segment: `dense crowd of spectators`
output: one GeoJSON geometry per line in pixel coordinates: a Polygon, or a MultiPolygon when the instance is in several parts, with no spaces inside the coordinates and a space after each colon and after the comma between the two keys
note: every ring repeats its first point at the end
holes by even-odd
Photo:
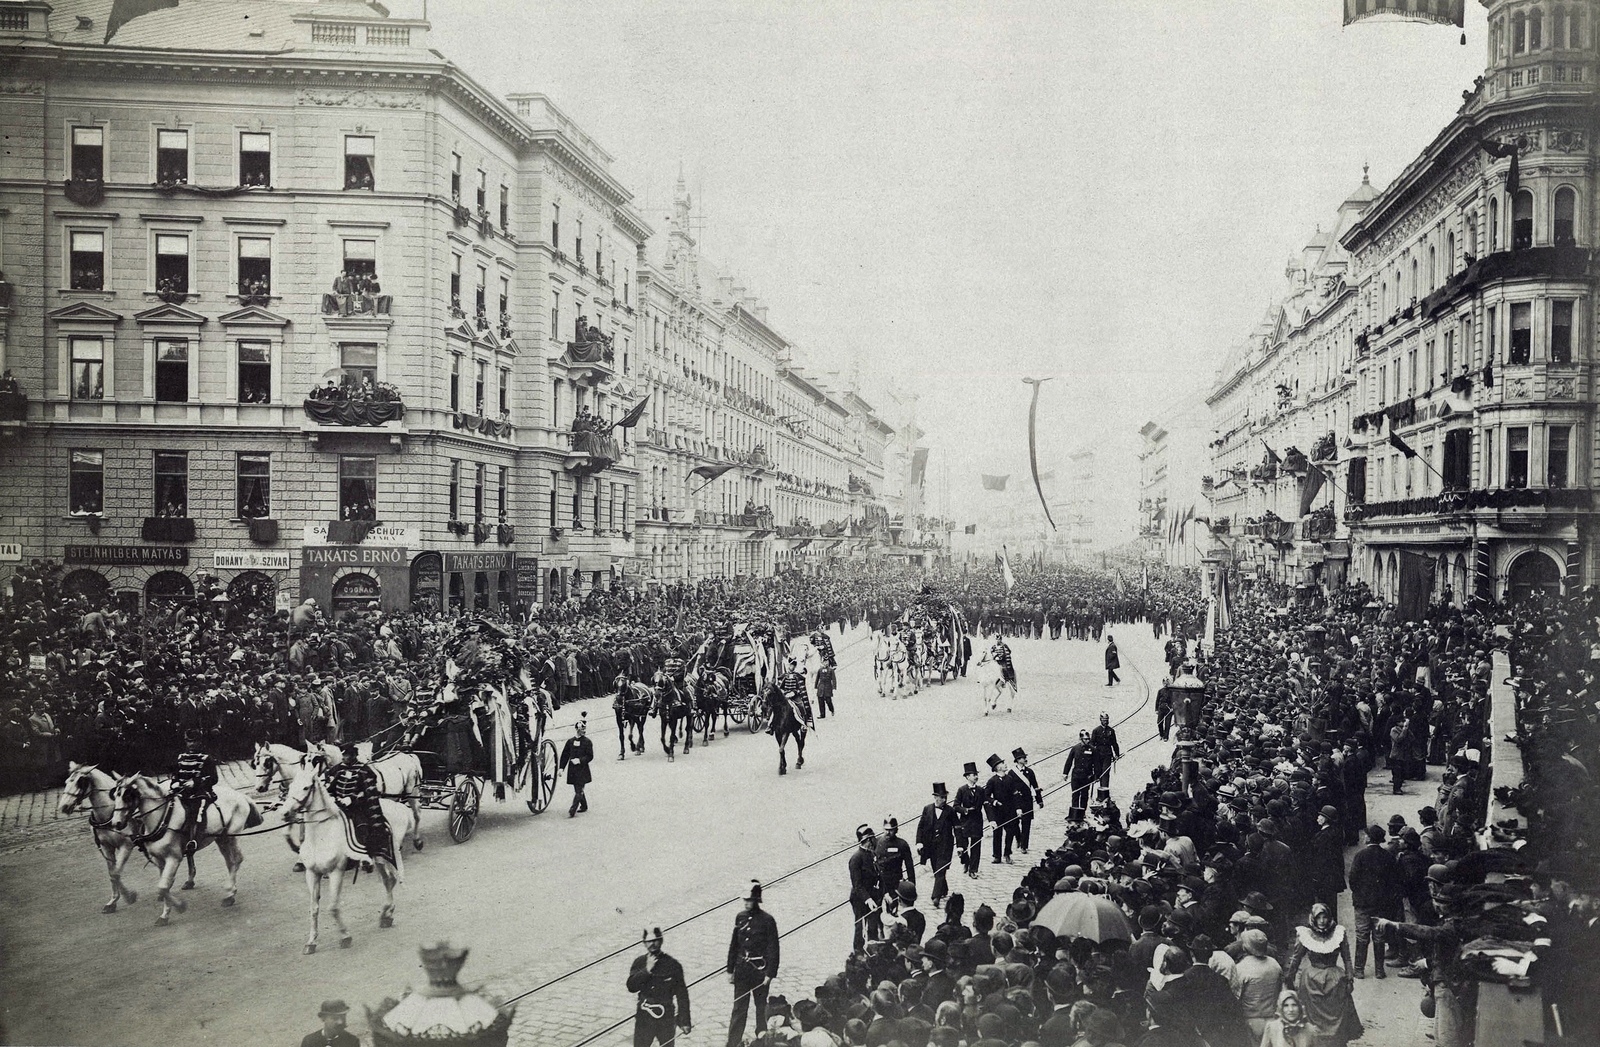
{"type": "MultiPolygon", "coordinates": [[[[966,912],[961,894],[951,895],[943,913],[917,913],[914,896],[886,899],[886,932],[851,952],[842,971],[800,1001],[777,999],[763,1043],[993,1047],[1037,1043],[1047,1047],[1329,1047],[1362,1037],[1352,979],[1395,974],[1419,978],[1418,1002],[1442,1047],[1472,1043],[1478,982],[1531,979],[1568,1010],[1566,1035],[1594,1039],[1595,902],[1590,896],[1597,787],[1587,773],[1600,738],[1590,686],[1600,654],[1599,603],[1432,610],[1424,622],[1400,622],[1358,585],[1310,606],[1295,606],[1288,592],[1260,586],[1237,602],[1231,630],[1206,643],[1169,643],[1172,673],[1163,692],[1203,685],[1204,698],[1192,716],[1179,715],[1175,747],[1123,814],[1105,793],[1023,879],[1005,912],[966,912]],[[1508,796],[1541,814],[1522,851],[1481,847],[1496,833],[1485,825],[1491,659],[1508,634],[1523,693],[1522,741],[1537,757],[1530,782],[1508,796]],[[1113,905],[1130,926],[1127,935],[1059,936],[1053,902],[1074,894],[1093,896],[1073,904],[1113,905]],[[1368,819],[1367,774],[1387,769],[1386,788],[1418,797],[1416,818],[1368,819]],[[1443,769],[1436,793],[1416,789],[1429,764],[1443,769]],[[1339,895],[1352,892],[1354,927],[1338,922],[1339,895]]],[[[1195,623],[1196,594],[1176,619],[1195,623]]]]}

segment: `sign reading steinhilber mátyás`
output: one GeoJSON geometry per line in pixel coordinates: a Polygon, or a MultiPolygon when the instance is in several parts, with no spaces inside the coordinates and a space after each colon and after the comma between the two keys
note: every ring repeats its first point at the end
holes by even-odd
{"type": "Polygon", "coordinates": [[[404,566],[407,562],[407,549],[395,546],[325,546],[306,545],[302,550],[305,566],[404,566]]]}
{"type": "Polygon", "coordinates": [[[218,550],[213,555],[213,568],[220,570],[281,570],[286,571],[290,569],[291,554],[287,551],[251,550],[218,550]]]}
{"type": "Polygon", "coordinates": [[[117,566],[187,566],[189,559],[189,549],[184,547],[92,545],[66,545],[64,552],[63,561],[70,564],[87,564],[117,566]]]}

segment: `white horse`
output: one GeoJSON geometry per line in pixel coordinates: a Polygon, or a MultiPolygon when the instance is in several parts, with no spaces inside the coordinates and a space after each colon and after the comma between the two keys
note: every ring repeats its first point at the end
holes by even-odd
{"type": "Polygon", "coordinates": [[[130,905],[137,901],[138,893],[122,884],[122,873],[134,849],[133,841],[127,834],[110,827],[115,811],[111,795],[118,779],[92,764],[69,763],[69,773],[63,786],[59,807],[61,814],[73,814],[86,804],[89,808],[89,821],[95,843],[105,861],[113,892],[111,898],[102,908],[103,914],[117,912],[119,900],[125,899],[130,905]]]}
{"type": "Polygon", "coordinates": [[[240,833],[263,824],[262,815],[252,802],[236,791],[219,783],[212,788],[217,799],[203,808],[202,825],[189,825],[189,812],[166,784],[137,773],[119,780],[112,789],[112,828],[127,833],[134,845],[140,846],[159,867],[158,896],[163,906],[156,925],[167,925],[173,908],[182,914],[188,905],[171,895],[171,888],[185,856],[185,845],[193,835],[197,850],[215,842],[227,866],[228,886],[221,903],[226,908],[235,904],[238,870],[244,858],[235,837],[240,833]]]}
{"type": "MultiPolygon", "coordinates": [[[[352,849],[347,814],[335,803],[319,775],[322,761],[314,756],[302,764],[292,781],[283,809],[286,818],[304,825],[304,837],[298,853],[305,866],[306,881],[311,900],[309,937],[303,951],[310,955],[317,949],[319,913],[323,878],[327,878],[330,891],[330,913],[339,931],[341,948],[348,948],[354,941],[341,919],[340,904],[345,867],[363,857],[352,849]]],[[[395,857],[393,865],[386,858],[371,856],[385,887],[387,900],[380,913],[379,928],[392,928],[395,910],[394,887],[403,880],[402,842],[415,818],[405,805],[386,799],[380,801],[395,857]]]]}
{"type": "MultiPolygon", "coordinates": [[[[420,827],[423,768],[420,758],[410,752],[394,752],[376,760],[371,760],[372,742],[357,743],[358,757],[376,771],[380,796],[407,803],[412,810],[415,827],[412,842],[416,851],[424,848],[420,827]]],[[[311,753],[278,743],[258,743],[250,764],[258,776],[257,793],[267,792],[275,778],[278,782],[280,797],[286,796],[292,778],[311,755],[321,759],[324,767],[331,770],[343,764],[342,754],[337,746],[322,743],[311,753]]],[[[291,849],[297,845],[299,836],[290,830],[291,849]]]]}
{"type": "Polygon", "coordinates": [[[977,664],[981,666],[987,663],[993,664],[995,676],[991,682],[985,685],[981,694],[986,706],[984,716],[997,711],[1001,697],[1005,696],[1007,700],[1006,711],[1011,712],[1016,701],[1017,691],[1015,683],[1007,679],[1003,667],[991,658],[992,648],[982,655],[977,664]]]}

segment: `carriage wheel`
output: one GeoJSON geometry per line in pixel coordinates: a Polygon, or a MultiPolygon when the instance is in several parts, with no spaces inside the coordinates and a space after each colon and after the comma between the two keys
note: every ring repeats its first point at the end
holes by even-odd
{"type": "Polygon", "coordinates": [[[745,700],[736,698],[725,705],[729,720],[734,724],[741,724],[745,722],[747,713],[747,704],[745,700]]]}
{"type": "Polygon", "coordinates": [[[448,819],[448,827],[452,840],[458,844],[466,842],[472,834],[478,817],[481,796],[480,787],[476,779],[464,775],[459,778],[451,800],[448,819]]]}
{"type": "Polygon", "coordinates": [[[704,709],[697,708],[691,711],[690,718],[690,727],[693,732],[703,733],[708,729],[709,715],[704,709]]]}
{"type": "Polygon", "coordinates": [[[531,812],[536,814],[544,811],[549,805],[556,791],[558,770],[558,755],[552,740],[544,739],[530,759],[534,771],[528,805],[531,812]]]}
{"type": "Polygon", "coordinates": [[[765,729],[767,718],[767,711],[764,704],[753,696],[749,700],[747,720],[747,726],[751,734],[759,733],[765,729]]]}

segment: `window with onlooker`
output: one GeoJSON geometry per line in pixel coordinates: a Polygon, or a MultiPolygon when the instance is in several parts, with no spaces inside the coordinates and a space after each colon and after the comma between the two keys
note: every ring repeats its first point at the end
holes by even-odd
{"type": "Polygon", "coordinates": [[[100,515],[103,510],[104,481],[103,452],[98,450],[70,450],[69,455],[69,507],[71,515],[100,515]]]}
{"type": "Polygon", "coordinates": [[[452,411],[460,411],[461,373],[462,355],[458,353],[451,355],[451,367],[449,379],[449,406],[452,411]]]}
{"type": "Polygon", "coordinates": [[[553,249],[559,251],[560,239],[560,204],[552,204],[551,243],[553,249]]]}
{"type": "Polygon", "coordinates": [[[485,361],[477,360],[475,364],[475,414],[482,416],[486,414],[487,394],[487,382],[488,366],[485,361]]]}
{"type": "Polygon", "coordinates": [[[476,209],[479,214],[487,215],[487,173],[480,169],[477,173],[476,202],[476,209]]]}
{"type": "Polygon", "coordinates": [[[104,398],[104,341],[99,338],[72,338],[70,342],[72,387],[71,394],[73,400],[100,400],[104,398]]]}
{"type": "Polygon", "coordinates": [[[344,455],[339,458],[340,510],[342,520],[376,520],[377,486],[377,458],[373,456],[344,455]]]}
{"type": "Polygon", "coordinates": [[[509,470],[507,466],[497,466],[497,499],[496,504],[498,521],[506,522],[508,515],[508,500],[509,470]]]}
{"type": "Polygon", "coordinates": [[[451,460],[450,467],[448,497],[448,518],[453,521],[459,520],[461,473],[461,462],[457,460],[451,460]]]}
{"type": "MultiPolygon", "coordinates": [[[[368,287],[376,283],[376,241],[369,239],[347,239],[342,242],[343,254],[343,271],[357,283],[364,283],[368,287]]],[[[353,288],[353,293],[368,293],[363,288],[353,288]]]]}
{"type": "Polygon", "coordinates": [[[189,344],[186,340],[172,339],[158,339],[155,343],[155,372],[154,376],[155,398],[157,402],[184,403],[189,400],[189,344]]]}
{"type": "Polygon", "coordinates": [[[502,231],[509,232],[509,188],[503,184],[499,188],[499,221],[502,231]]]}
{"type": "Polygon", "coordinates": [[[1570,462],[1571,426],[1563,425],[1552,425],[1547,428],[1547,485],[1552,488],[1567,488],[1570,482],[1570,462]]]}
{"type": "Polygon", "coordinates": [[[189,133],[184,130],[157,130],[156,182],[164,185],[187,184],[189,176],[189,133]]]}
{"type": "Polygon", "coordinates": [[[239,341],[238,348],[238,402],[244,404],[265,404],[271,402],[271,346],[268,341],[239,341]]]}
{"type": "Polygon", "coordinates": [[[189,236],[177,234],[157,234],[155,248],[155,287],[157,292],[163,294],[187,294],[190,286],[189,236]]]}
{"type": "Polygon", "coordinates": [[[340,343],[340,362],[344,377],[344,383],[353,390],[371,390],[377,383],[378,345],[374,343],[340,343]]]}
{"type": "Polygon", "coordinates": [[[462,185],[462,157],[454,152],[451,157],[450,188],[451,197],[454,202],[459,204],[461,199],[462,185]]]}
{"type": "Polygon", "coordinates": [[[187,452],[177,451],[155,451],[154,456],[154,517],[183,518],[188,516],[187,492],[188,486],[187,452]]]}
{"type": "Polygon", "coordinates": [[[498,410],[502,417],[509,415],[509,402],[511,379],[511,372],[510,368],[501,367],[499,371],[498,400],[498,410]]]}
{"type": "Polygon", "coordinates": [[[1549,346],[1549,360],[1554,363],[1571,363],[1573,358],[1573,330],[1574,304],[1573,300],[1552,300],[1550,304],[1551,314],[1551,326],[1549,346]]]}
{"type": "Polygon", "coordinates": [[[70,161],[70,176],[73,181],[99,181],[104,179],[104,129],[99,127],[74,127],[72,131],[72,141],[70,161]]]}
{"type": "Polygon", "coordinates": [[[486,465],[478,462],[475,467],[474,480],[474,522],[481,525],[485,520],[485,497],[486,465]]]}
{"type": "Polygon", "coordinates": [[[1572,246],[1575,242],[1576,192],[1570,187],[1562,186],[1555,194],[1552,215],[1552,242],[1558,246],[1572,246]]]}
{"type": "Polygon", "coordinates": [[[375,190],[375,136],[347,135],[345,139],[344,176],[344,188],[348,190],[375,190]]]}
{"type": "Polygon", "coordinates": [[[69,286],[71,290],[105,291],[105,235],[101,232],[74,231],[69,234],[69,286]]]}
{"type": "Polygon", "coordinates": [[[255,132],[241,132],[239,141],[240,159],[239,185],[249,187],[269,187],[271,183],[271,134],[255,132]]]}
{"type": "Polygon", "coordinates": [[[1512,303],[1511,308],[1511,335],[1507,361],[1511,364],[1528,364],[1531,359],[1531,303],[1512,303]]]}
{"type": "Polygon", "coordinates": [[[1518,190],[1513,202],[1513,214],[1512,245],[1514,250],[1526,249],[1532,246],[1534,197],[1529,189],[1518,190]]]}
{"type": "Polygon", "coordinates": [[[459,313],[461,309],[461,292],[462,264],[463,260],[460,254],[452,253],[452,266],[449,281],[450,307],[454,313],[459,313]]]}
{"type": "Polygon", "coordinates": [[[1528,485],[1529,469],[1529,428],[1525,426],[1507,428],[1506,480],[1504,485],[1508,488],[1523,488],[1528,485]]]}
{"type": "Polygon", "coordinates": [[[271,294],[272,284],[272,240],[268,237],[240,237],[238,241],[237,269],[238,273],[238,295],[243,296],[267,296],[271,294]]]}
{"type": "Polygon", "coordinates": [[[270,453],[240,452],[237,457],[236,474],[236,512],[240,519],[256,519],[269,517],[271,513],[270,488],[270,453]]]}

